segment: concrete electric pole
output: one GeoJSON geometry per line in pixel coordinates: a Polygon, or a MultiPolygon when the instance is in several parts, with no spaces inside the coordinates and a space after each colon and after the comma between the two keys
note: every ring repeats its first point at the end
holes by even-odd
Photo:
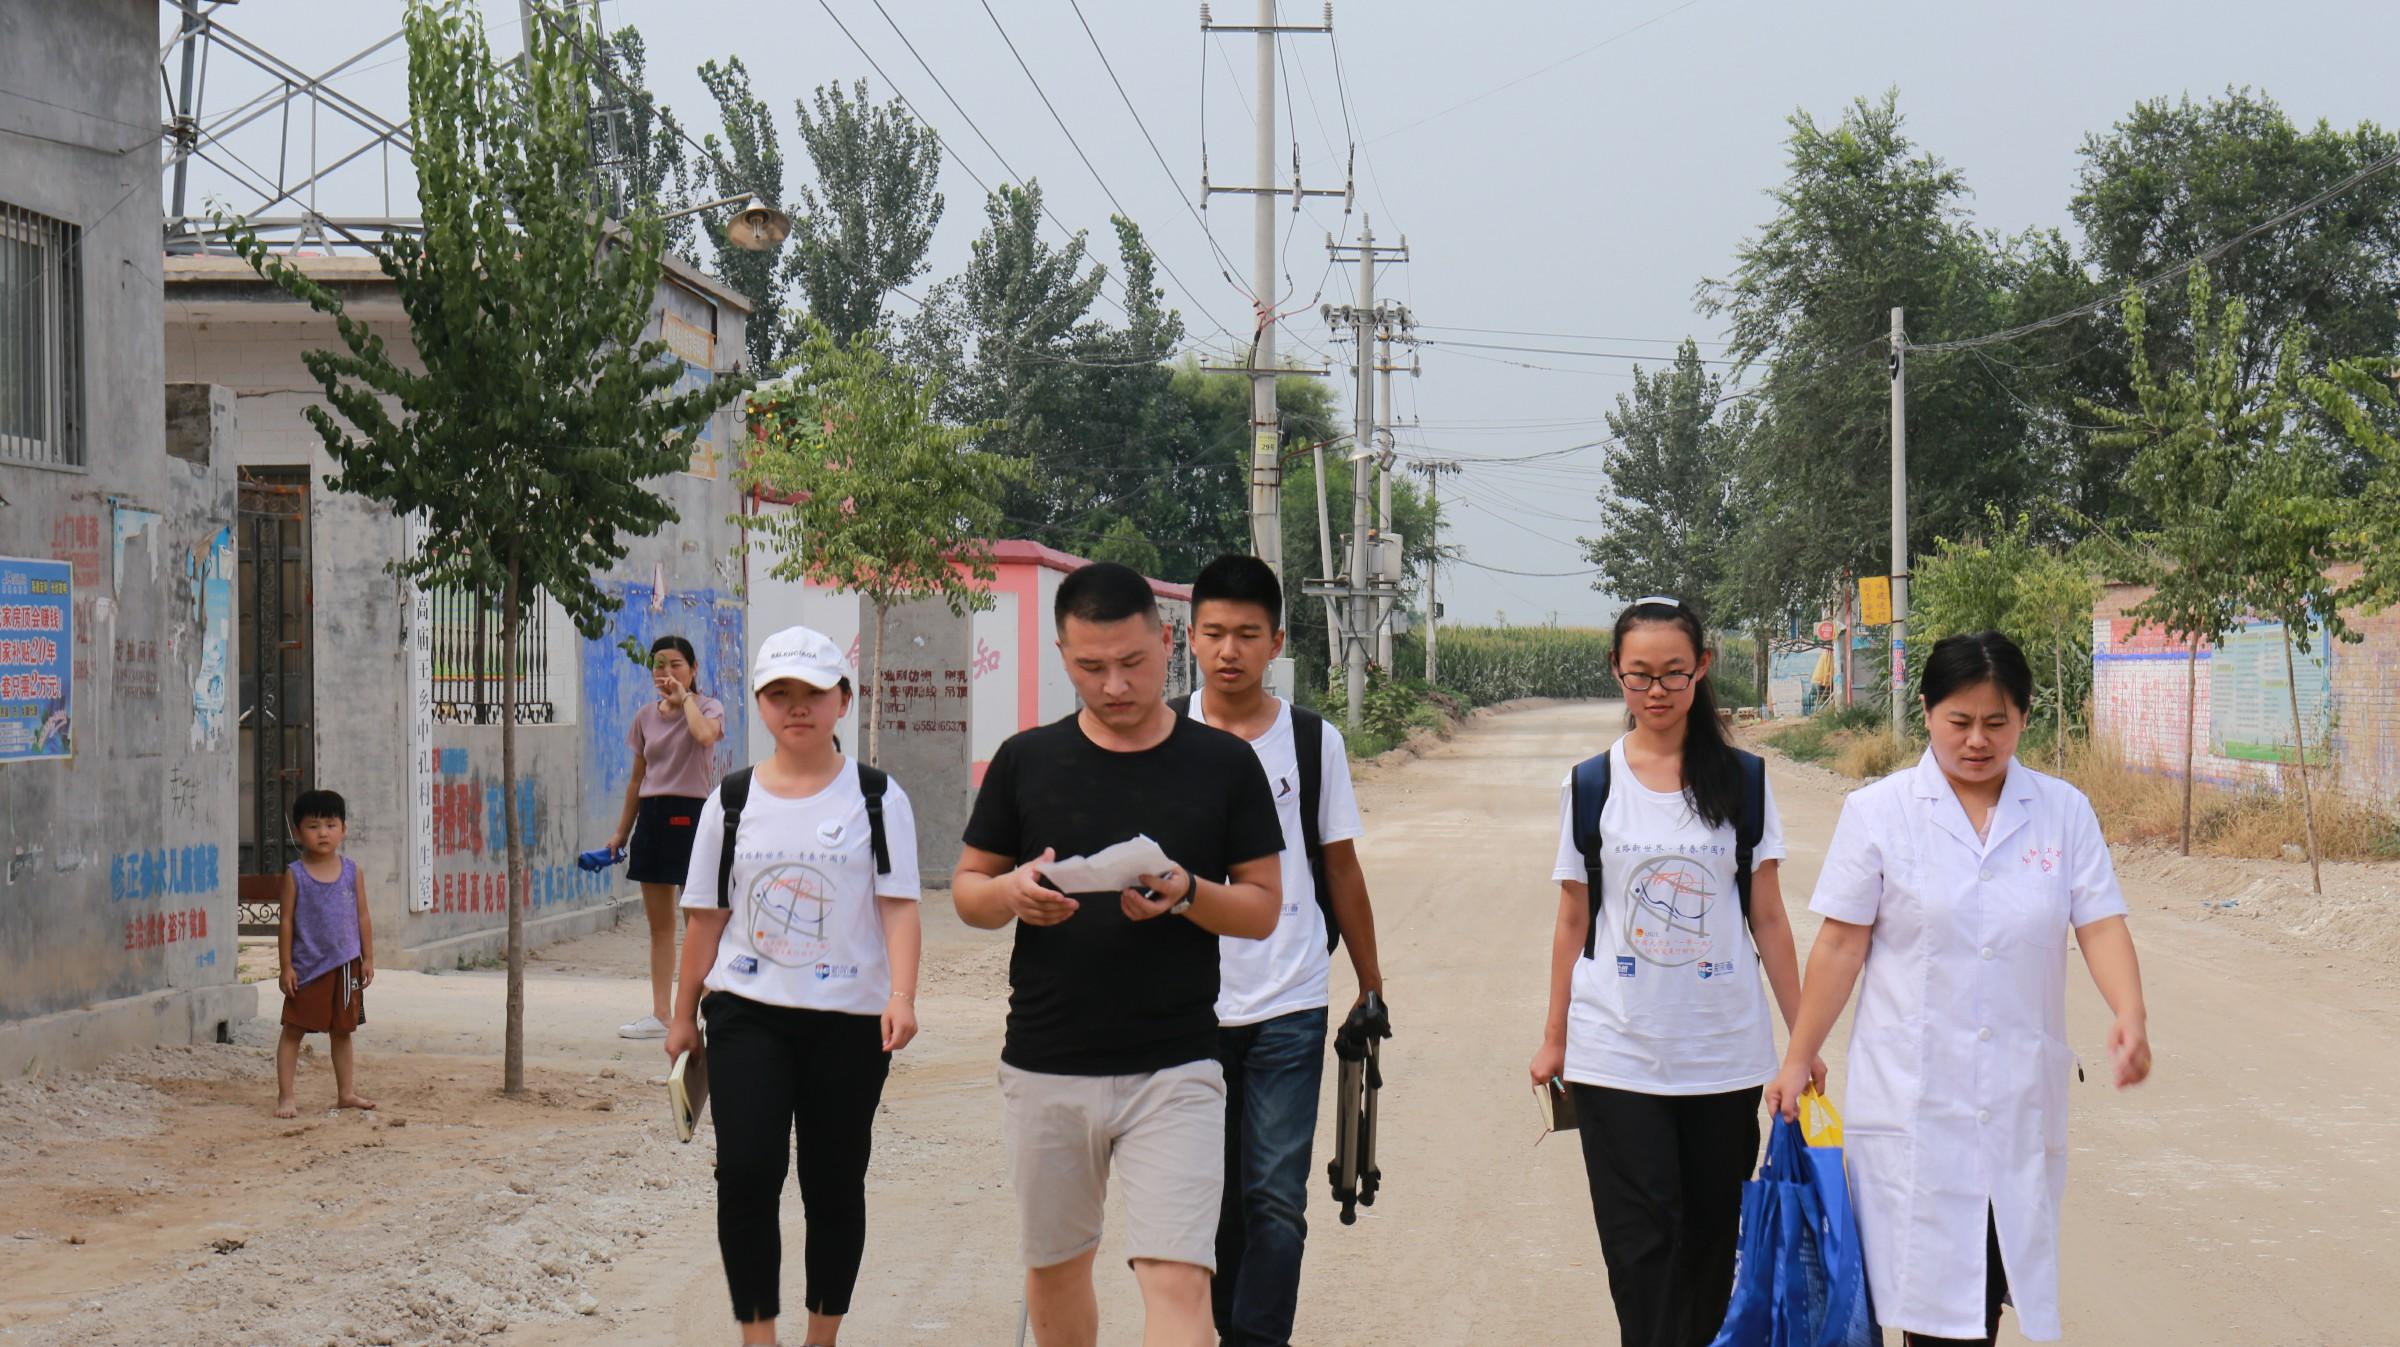
{"type": "MultiPolygon", "coordinates": [[[[1253,196],[1253,277],[1254,335],[1242,367],[1211,366],[1246,374],[1252,381],[1249,504],[1252,550],[1283,579],[1280,428],[1276,386],[1278,374],[1322,377],[1324,370],[1277,367],[1277,286],[1274,212],[1277,196],[1290,196],[1295,215],[1308,196],[1341,198],[1348,212],[1352,185],[1339,190],[1305,188],[1299,175],[1297,142],[1293,147],[1293,176],[1288,189],[1275,182],[1277,37],[1284,33],[1331,34],[1330,4],[1320,25],[1279,24],[1276,0],[1259,0],[1256,24],[1214,24],[1208,4],[1200,6],[1202,32],[1256,34],[1255,185],[1232,187],[1214,186],[1209,179],[1205,143],[1201,179],[1201,209],[1215,193],[1253,196]]],[[[1289,660],[1278,660],[1266,679],[1270,691],[1289,697],[1292,683],[1289,660]]]]}
{"type": "Polygon", "coordinates": [[[1907,719],[1906,705],[1905,642],[1908,579],[1911,568],[1908,540],[1908,492],[1906,472],[1906,399],[1904,310],[1896,306],[1891,311],[1890,347],[1892,443],[1890,472],[1891,512],[1890,600],[1891,604],[1891,720],[1895,735],[1905,735],[1907,719]]]}
{"type": "Polygon", "coordinates": [[[1346,325],[1352,329],[1357,359],[1353,443],[1349,457],[1353,467],[1353,509],[1347,584],[1329,582],[1305,587],[1309,594],[1332,594],[1344,600],[1339,636],[1346,666],[1347,731],[1355,737],[1359,729],[1369,659],[1375,645],[1381,586],[1397,583],[1397,557],[1385,558],[1369,527],[1369,460],[1376,454],[1375,329],[1397,318],[1399,309],[1377,306],[1374,296],[1375,265],[1388,254],[1393,261],[1407,261],[1406,239],[1396,248],[1375,245],[1369,219],[1363,215],[1360,242],[1352,246],[1329,242],[1329,251],[1337,262],[1353,254],[1359,263],[1358,304],[1325,309],[1328,326],[1346,325]]]}
{"type": "MultiPolygon", "coordinates": [[[[1390,546],[1403,547],[1404,540],[1397,537],[1392,500],[1392,473],[1397,455],[1391,374],[1405,370],[1415,378],[1421,371],[1414,361],[1406,368],[1392,363],[1392,344],[1396,340],[1413,345],[1413,317],[1405,306],[1387,306],[1377,331],[1378,349],[1375,367],[1378,377],[1378,451],[1376,461],[1376,536],[1391,540],[1390,546]]],[[[1393,669],[1394,615],[1398,610],[1396,587],[1392,595],[1379,599],[1376,620],[1376,664],[1388,672],[1393,669]]]]}
{"type": "Polygon", "coordinates": [[[1280,574],[1283,567],[1281,543],[1279,413],[1275,390],[1278,375],[1322,376],[1322,369],[1277,367],[1277,297],[1275,208],[1277,197],[1289,197],[1295,214],[1307,197],[1341,198],[1347,214],[1352,196],[1350,183],[1339,189],[1306,188],[1297,172],[1298,146],[1293,147],[1294,175],[1288,188],[1275,182],[1277,36],[1284,33],[1331,34],[1330,8],[1322,25],[1279,24],[1274,0],[1260,0],[1256,24],[1214,24],[1209,5],[1201,6],[1202,32],[1256,34],[1255,185],[1222,187],[1210,181],[1204,145],[1201,184],[1201,208],[1217,193],[1253,197],[1253,275],[1254,334],[1245,363],[1237,367],[1213,366],[1246,374],[1252,381],[1250,510],[1253,550],[1280,574]]]}
{"type": "Polygon", "coordinates": [[[1438,539],[1438,486],[1441,476],[1461,471],[1461,464],[1444,459],[1417,459],[1411,467],[1427,479],[1430,511],[1437,533],[1428,539],[1425,605],[1426,628],[1424,680],[1430,685],[1438,683],[1438,627],[1441,611],[1438,595],[1438,562],[1440,553],[1438,539]]]}

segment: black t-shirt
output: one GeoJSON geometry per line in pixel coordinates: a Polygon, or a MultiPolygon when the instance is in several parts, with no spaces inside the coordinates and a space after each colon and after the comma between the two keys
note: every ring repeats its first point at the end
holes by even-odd
{"type": "MultiPolygon", "coordinates": [[[[1024,862],[1051,848],[1059,858],[1088,855],[1142,833],[1156,841],[1171,859],[1197,877],[1225,883],[1231,866],[1280,852],[1283,836],[1270,787],[1251,747],[1225,731],[1177,716],[1170,737],[1146,751],[1117,753],[1093,744],[1073,716],[1011,736],[993,756],[964,833],[966,845],[1024,862]]],[[[1068,1075],[1133,1075],[1209,1058],[1215,1051],[1219,938],[1180,915],[1133,923],[1112,893],[1077,895],[1079,910],[1056,926],[1017,925],[1011,963],[1011,997],[1002,1061],[1023,1070],[1068,1075]]]]}

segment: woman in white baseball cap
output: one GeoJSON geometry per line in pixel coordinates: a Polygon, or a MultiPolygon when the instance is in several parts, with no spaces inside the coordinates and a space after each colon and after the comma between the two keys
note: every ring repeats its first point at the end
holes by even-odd
{"type": "Polygon", "coordinates": [[[759,716],[774,745],[768,760],[728,775],[703,805],[682,902],[690,921],[666,1049],[669,1060],[702,1046],[699,1016],[706,1016],[710,1090],[717,1140],[718,1233],[735,1315],[744,1344],[775,1344],[780,1270],[779,1198],[798,1137],[799,1184],[806,1214],[806,1337],[809,1347],[833,1345],[856,1283],[864,1246],[866,1174],[873,1121],[891,1059],[918,1032],[914,1009],[921,941],[916,831],[907,793],[880,771],[844,758],[832,735],[852,700],[851,670],[839,647],[818,631],[794,626],[766,639],[750,678],[759,716]]]}

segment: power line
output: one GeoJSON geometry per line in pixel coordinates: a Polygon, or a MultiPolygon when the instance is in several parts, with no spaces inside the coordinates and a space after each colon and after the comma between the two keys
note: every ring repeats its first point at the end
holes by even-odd
{"type": "MultiPolygon", "coordinates": [[[[1136,218],[1121,203],[1082,147],[1015,44],[988,0],[984,0],[981,6],[1044,106],[1116,211],[1118,217],[1130,223],[1136,218]]],[[[1182,280],[1162,253],[1154,251],[1152,255],[1176,286],[1183,291],[1188,301],[1211,323],[1217,323],[1197,294],[1182,280]]]]}
{"type": "MultiPolygon", "coordinates": [[[[1502,343],[1490,343],[1441,338],[1421,338],[1419,344],[1427,346],[1492,350],[1611,359],[1656,361],[1662,364],[1680,359],[1680,357],[1663,357],[1659,355],[1586,350],[1569,348],[1528,346],[1502,343]]],[[[1730,359],[1699,357],[1698,362],[1705,365],[1737,366],[1745,362],[1730,359]]]]}
{"type": "Polygon", "coordinates": [[[1152,136],[1146,124],[1115,71],[1112,63],[1080,8],[1079,0],[1068,1],[1094,50],[1162,170],[1175,189],[1187,212],[1200,227],[1211,249],[1219,260],[1221,274],[1237,291],[1255,302],[1255,297],[1231,274],[1235,264],[1214,238],[1205,218],[1194,205],[1152,136]]]}
{"type": "Polygon", "coordinates": [[[1505,329],[1447,324],[1419,323],[1419,328],[1430,331],[1447,331],[1489,335],[1500,335],[1597,342],[1614,342],[1679,346],[1688,340],[1699,346],[1729,347],[1735,343],[1691,337],[1658,338],[1586,334],[1538,330],[1505,329]]]}
{"type": "MultiPolygon", "coordinates": [[[[2297,219],[2400,163],[2400,152],[2379,158],[2302,203],[2261,222],[2130,287],[2139,293],[2186,273],[2195,266],[2211,261],[2254,237],[2297,219]]],[[[2122,295],[2110,295],[2035,321],[1976,338],[1929,343],[1904,342],[1904,349],[1913,353],[1935,353],[2002,344],[2100,312],[2121,299],[2122,295]]]]}
{"type": "MultiPolygon", "coordinates": [[[[938,144],[946,156],[968,174],[988,196],[992,194],[992,189],[952,147],[936,126],[919,111],[874,57],[843,21],[827,0],[818,0],[820,7],[849,41],[853,47],[901,101],[903,105],[916,120],[927,127],[934,135],[938,144]]],[[[1079,233],[1070,229],[1051,212],[1045,202],[1042,207],[1043,215],[1072,239],[1079,233]]],[[[1130,308],[1106,293],[1104,289],[1099,292],[1100,297],[1106,299],[1130,318],[1130,308]]],[[[970,117],[961,108],[961,115],[966,118],[979,137],[983,134],[970,117]]],[[[942,87],[939,77],[934,75],[930,67],[925,66],[928,75],[933,78],[938,88],[942,87]]],[[[1009,168],[1010,176],[1020,182],[1025,181],[1009,168]]],[[[683,137],[689,142],[691,137],[686,131],[683,137]]],[[[1005,159],[1001,159],[1004,170],[1008,168],[1005,159]]],[[[914,49],[912,44],[909,48],[914,55],[914,49]]],[[[942,90],[948,98],[946,87],[942,90]]],[[[925,64],[919,56],[920,65],[925,64]]],[[[957,106],[955,98],[952,105],[957,106]]],[[[887,23],[890,17],[886,14],[887,23]]],[[[545,21],[549,21],[545,13],[545,21]]],[[[999,153],[994,149],[996,157],[999,153]]],[[[905,34],[902,41],[906,42],[905,34]]],[[[990,144],[987,138],[985,144],[990,144]]]]}
{"type": "Polygon", "coordinates": [[[1373,139],[1380,140],[1409,131],[1548,73],[1656,24],[1698,4],[1701,0],[1686,0],[1684,3],[1542,67],[1470,97],[1373,139]]]}
{"type": "Polygon", "coordinates": [[[1559,572],[1538,572],[1505,568],[1489,565],[1460,555],[1445,557],[1446,562],[1505,575],[1532,578],[1580,578],[1600,574],[1602,568],[1597,567],[1559,572]]]}

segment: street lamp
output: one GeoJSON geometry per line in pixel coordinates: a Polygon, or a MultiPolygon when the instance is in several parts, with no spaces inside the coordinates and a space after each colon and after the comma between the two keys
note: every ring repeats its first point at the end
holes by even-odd
{"type": "Polygon", "coordinates": [[[669,220],[731,205],[737,207],[724,226],[724,235],[727,242],[738,249],[754,252],[771,251],[781,246],[789,236],[793,224],[787,214],[762,202],[752,193],[703,203],[663,214],[661,220],[669,220]]]}

